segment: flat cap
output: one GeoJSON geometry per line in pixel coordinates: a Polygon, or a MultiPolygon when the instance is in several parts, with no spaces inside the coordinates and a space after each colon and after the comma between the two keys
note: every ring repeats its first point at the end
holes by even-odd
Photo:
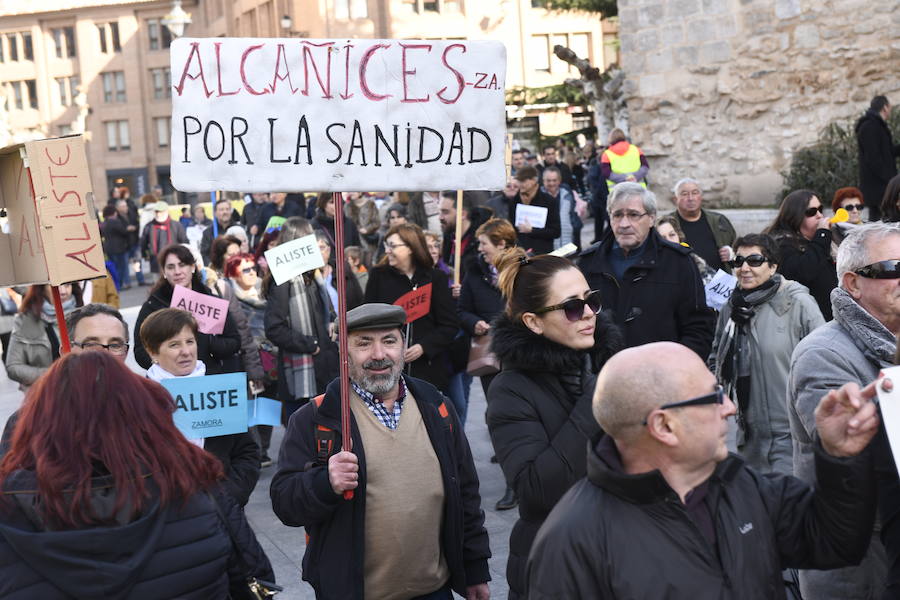
{"type": "Polygon", "coordinates": [[[347,314],[347,331],[387,329],[400,328],[405,325],[407,316],[405,310],[400,306],[382,303],[367,303],[350,310],[347,314]]]}
{"type": "Polygon", "coordinates": [[[153,206],[155,212],[169,212],[169,204],[166,202],[161,200],[156,202],[153,206]]]}

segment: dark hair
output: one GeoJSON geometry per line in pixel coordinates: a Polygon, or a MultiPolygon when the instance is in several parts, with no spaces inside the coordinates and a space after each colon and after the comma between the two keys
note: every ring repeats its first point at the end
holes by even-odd
{"type": "Polygon", "coordinates": [[[112,306],[101,303],[90,303],[72,311],[66,318],[66,326],[70,336],[73,336],[78,323],[84,319],[103,314],[113,317],[120,321],[125,332],[124,339],[127,343],[129,340],[129,329],[120,312],[112,306]]]}
{"type": "Polygon", "coordinates": [[[557,151],[557,147],[553,144],[549,144],[541,147],[541,154],[543,154],[549,149],[557,151]]]}
{"type": "Polygon", "coordinates": [[[329,201],[333,198],[332,192],[319,192],[316,198],[316,208],[324,212],[325,207],[329,201]]]}
{"type": "Polygon", "coordinates": [[[405,219],[407,219],[407,209],[406,205],[402,204],[398,202],[398,203],[391,204],[387,211],[386,215],[386,219],[389,223],[391,213],[394,212],[405,219]]]}
{"type": "Polygon", "coordinates": [[[656,221],[655,226],[657,230],[660,225],[665,224],[670,224],[678,236],[680,242],[685,242],[685,235],[677,217],[674,215],[670,214],[659,217],[656,221]]]}
{"type": "Polygon", "coordinates": [[[186,326],[190,328],[196,337],[198,330],[198,323],[191,313],[183,310],[172,308],[164,308],[151,313],[142,323],[139,333],[142,344],[148,352],[157,353],[162,344],[167,340],[179,334],[186,326]]]}
{"type": "MultiPolygon", "coordinates": [[[[182,244],[174,243],[165,247],[158,253],[157,258],[160,271],[160,275],[157,281],[151,289],[150,295],[169,284],[163,275],[165,262],[169,255],[173,254],[183,263],[189,265],[196,265],[196,260],[191,250],[182,244]]],[[[192,278],[192,289],[196,290],[202,286],[202,281],[200,275],[199,270],[195,269],[192,278]]]]}
{"type": "MultiPolygon", "coordinates": [[[[413,269],[430,269],[434,267],[434,262],[428,250],[426,240],[423,231],[419,226],[412,223],[405,223],[395,225],[388,230],[384,237],[385,242],[391,236],[396,234],[408,245],[411,251],[411,261],[413,269]]],[[[384,266],[388,265],[388,258],[385,254],[379,262],[377,266],[384,266]]]]}
{"type": "Polygon", "coordinates": [[[882,220],[885,222],[896,222],[900,221],[900,175],[895,175],[888,183],[881,201],[882,220]]]}
{"type": "Polygon", "coordinates": [[[231,257],[226,261],[224,269],[224,276],[227,278],[234,278],[238,276],[240,266],[244,261],[248,261],[256,265],[256,260],[253,254],[245,253],[240,253],[231,257]]]}
{"type": "Polygon", "coordinates": [[[526,152],[524,149],[520,148],[511,151],[511,154],[525,154],[526,152]]]}
{"type": "Polygon", "coordinates": [[[111,204],[107,204],[102,211],[102,215],[105,220],[116,215],[117,211],[115,205],[111,204]]]}
{"type": "Polygon", "coordinates": [[[831,206],[833,211],[837,211],[841,207],[841,203],[845,200],[853,197],[859,198],[861,202],[864,202],[864,198],[862,193],[857,187],[843,187],[835,191],[831,206]]]}
{"type": "Polygon", "coordinates": [[[772,236],[764,233],[756,233],[754,234],[747,234],[736,239],[732,247],[735,251],[740,247],[758,246],[771,264],[780,264],[780,256],[777,245],[772,236]]]}
{"type": "Polygon", "coordinates": [[[20,411],[9,450],[0,463],[0,482],[4,482],[18,470],[33,470],[36,480],[39,515],[54,529],[110,524],[123,509],[128,509],[130,517],[139,514],[156,487],[162,505],[167,506],[211,487],[224,476],[220,461],[187,440],[175,427],[172,417],[175,406],[170,394],[159,384],[136,374],[106,352],[69,353],[54,363],[30,390],[20,411]],[[112,520],[106,521],[93,509],[92,480],[98,473],[111,475],[115,503],[112,520]]]}
{"type": "Polygon", "coordinates": [[[879,112],[886,106],[890,104],[886,96],[882,95],[878,95],[873,98],[870,103],[870,108],[875,111],[879,112]]]}
{"type": "Polygon", "coordinates": [[[213,210],[219,206],[219,204],[225,203],[227,202],[230,206],[231,204],[231,200],[227,198],[221,198],[217,200],[216,200],[213,205],[213,210]]]}
{"type": "Polygon", "coordinates": [[[218,272],[224,271],[224,256],[230,245],[235,244],[240,248],[241,244],[241,240],[233,235],[221,235],[213,240],[210,250],[210,266],[218,272]]]}
{"type": "Polygon", "coordinates": [[[549,285],[551,280],[558,272],[570,269],[577,269],[573,263],[565,258],[547,254],[529,258],[523,248],[515,247],[503,252],[495,262],[499,273],[498,286],[506,302],[505,314],[519,325],[525,312],[533,312],[547,305],[550,290],[549,285]]]}
{"type": "MultiPolygon", "coordinates": [[[[19,311],[24,314],[29,314],[36,319],[40,319],[44,301],[48,299],[44,292],[51,287],[49,284],[36,284],[30,286],[23,298],[19,311]]],[[[83,306],[83,292],[80,284],[75,282],[62,285],[70,285],[72,290],[72,294],[75,299],[76,308],[83,306]]]]}
{"type": "MultiPolygon", "coordinates": [[[[473,215],[473,211],[475,206],[472,197],[471,193],[464,191],[462,198],[462,206],[463,210],[469,217],[471,219],[473,215]]],[[[453,190],[446,190],[441,192],[441,197],[446,198],[452,201],[454,208],[456,207],[457,197],[457,192],[453,190]]]]}
{"type": "Polygon", "coordinates": [[[258,261],[260,257],[264,254],[270,244],[277,239],[280,233],[280,229],[275,230],[264,233],[258,244],[256,249],[253,255],[255,260],[258,261]]]}
{"type": "Polygon", "coordinates": [[[762,232],[776,237],[781,236],[793,238],[799,238],[800,227],[805,217],[805,212],[812,197],[816,196],[815,192],[805,189],[791,191],[783,200],[778,213],[775,219],[769,227],[762,232]]]}
{"type": "Polygon", "coordinates": [[[514,178],[521,182],[530,179],[537,179],[538,175],[537,171],[534,167],[528,166],[524,166],[517,170],[514,178]]]}
{"type": "Polygon", "coordinates": [[[505,242],[506,248],[510,248],[516,245],[517,237],[515,229],[508,220],[499,218],[491,218],[481,225],[476,232],[476,238],[482,235],[486,235],[494,246],[498,246],[501,241],[505,242]]]}

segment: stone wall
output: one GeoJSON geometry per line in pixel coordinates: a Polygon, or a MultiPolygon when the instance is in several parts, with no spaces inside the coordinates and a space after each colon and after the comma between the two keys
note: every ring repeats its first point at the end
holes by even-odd
{"type": "Polygon", "coordinates": [[[720,205],[759,205],[777,202],[782,183],[780,174],[789,164],[794,149],[814,141],[819,131],[832,120],[856,118],[863,113],[872,97],[884,93],[900,111],[900,2],[870,2],[859,0],[618,0],[622,65],[628,75],[627,92],[632,141],[643,149],[650,163],[650,183],[658,195],[667,196],[673,183],[682,176],[693,176],[702,182],[705,199],[720,205]]]}

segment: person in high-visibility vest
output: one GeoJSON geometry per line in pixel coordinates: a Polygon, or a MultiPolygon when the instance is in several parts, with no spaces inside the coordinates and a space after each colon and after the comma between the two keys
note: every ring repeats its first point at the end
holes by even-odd
{"type": "Polygon", "coordinates": [[[640,149],[627,141],[625,134],[621,129],[616,128],[610,132],[607,149],[603,152],[600,158],[601,173],[605,179],[609,190],[618,183],[627,181],[639,183],[647,188],[645,179],[649,168],[646,158],[640,149]]]}

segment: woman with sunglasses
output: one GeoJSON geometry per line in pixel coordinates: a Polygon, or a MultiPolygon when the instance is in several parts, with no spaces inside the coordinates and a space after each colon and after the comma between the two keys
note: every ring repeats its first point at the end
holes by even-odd
{"type": "Polygon", "coordinates": [[[507,482],[517,492],[519,517],[511,532],[507,573],[511,599],[524,598],[526,561],[535,536],[548,514],[570,486],[586,475],[586,444],[602,432],[592,414],[592,399],[597,370],[622,344],[622,335],[608,317],[600,313],[600,293],[590,290],[583,274],[567,259],[550,255],[528,258],[523,249],[517,247],[505,252],[496,262],[499,273],[498,286],[506,302],[504,312],[494,320],[492,349],[501,361],[502,369],[490,385],[487,422],[495,452],[507,482]]]}
{"type": "Polygon", "coordinates": [[[774,221],[764,232],[772,236],[776,242],[781,259],[778,271],[786,278],[806,286],[816,301],[825,320],[832,320],[830,293],[837,285],[835,264],[831,254],[832,233],[830,220],[824,216],[822,203],[813,191],[807,190],[796,190],[786,196],[774,221]]]}
{"type": "Polygon", "coordinates": [[[775,243],[770,236],[763,234],[748,234],[735,241],[734,274],[739,281],[728,302],[720,311],[710,359],[710,366],[738,409],[737,418],[738,425],[737,448],[751,466],[760,472],[793,473],[792,442],[785,398],[793,349],[806,335],[825,322],[815,301],[804,286],[777,273],[778,255],[775,243]]]}
{"type": "Polygon", "coordinates": [[[841,208],[845,209],[849,215],[848,223],[855,225],[863,224],[862,211],[865,207],[862,193],[857,187],[845,187],[837,190],[834,195],[832,203],[832,210],[835,212],[841,208]]]}

